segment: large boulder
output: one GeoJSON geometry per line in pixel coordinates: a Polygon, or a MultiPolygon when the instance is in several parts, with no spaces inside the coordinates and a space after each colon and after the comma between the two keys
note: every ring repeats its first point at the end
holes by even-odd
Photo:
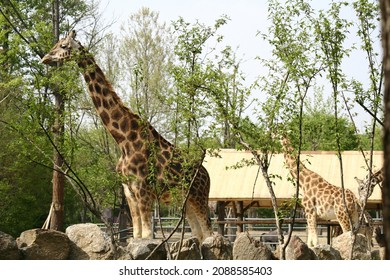
{"type": "Polygon", "coordinates": [[[130,239],[127,247],[127,251],[131,259],[136,260],[144,260],[147,258],[151,260],[167,260],[167,253],[164,245],[160,245],[162,241],[154,239],[130,239]],[[157,250],[154,249],[159,246],[157,250]],[[153,252],[152,256],[150,254],[153,252]]]}
{"type": "Polygon", "coordinates": [[[21,258],[20,253],[17,244],[16,240],[10,235],[0,231],[0,260],[17,260],[21,258]]]}
{"type": "Polygon", "coordinates": [[[286,248],[285,254],[286,260],[315,260],[318,258],[317,257],[313,250],[308,247],[307,244],[302,241],[299,237],[294,235],[295,236],[292,236],[290,241],[286,248]]]}
{"type": "Polygon", "coordinates": [[[238,235],[234,243],[233,248],[233,260],[269,260],[273,259],[273,255],[270,249],[264,244],[260,240],[256,240],[250,236],[248,232],[243,232],[238,235]]]}
{"type": "Polygon", "coordinates": [[[212,236],[208,237],[203,241],[201,249],[202,251],[203,259],[208,260],[232,260],[233,258],[233,247],[229,239],[225,238],[221,235],[214,235],[216,236],[212,236]]]}
{"type": "Polygon", "coordinates": [[[33,229],[22,232],[20,236],[17,240],[18,247],[22,253],[24,259],[31,260],[64,260],[68,258],[70,251],[70,242],[67,236],[63,233],[58,231],[47,229],[33,229]]]}
{"type": "Polygon", "coordinates": [[[85,224],[76,224],[68,227],[65,232],[70,240],[71,247],[69,259],[76,260],[98,260],[113,259],[113,254],[111,250],[111,243],[108,235],[104,232],[95,224],[89,223],[85,224]]]}
{"type": "Polygon", "coordinates": [[[180,246],[180,241],[175,242],[171,244],[170,249],[172,255],[172,259],[185,260],[199,260],[202,258],[200,249],[200,245],[199,240],[195,237],[193,237],[188,239],[184,239],[181,245],[180,246]],[[179,247],[181,247],[180,252],[179,251],[179,247]]]}
{"type": "MultiPolygon", "coordinates": [[[[341,258],[346,260],[350,259],[350,255],[352,246],[352,236],[350,231],[342,234],[332,239],[332,247],[340,252],[341,258]]],[[[366,236],[362,234],[358,233],[354,244],[354,248],[352,256],[352,259],[363,260],[371,260],[371,253],[369,249],[370,247],[367,240],[366,236]]]]}

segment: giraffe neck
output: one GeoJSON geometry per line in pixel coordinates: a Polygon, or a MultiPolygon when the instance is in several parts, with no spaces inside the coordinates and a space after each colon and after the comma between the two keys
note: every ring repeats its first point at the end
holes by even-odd
{"type": "Polygon", "coordinates": [[[384,172],[383,168],[379,170],[374,173],[373,176],[376,180],[378,184],[379,183],[382,182],[384,179],[384,172]]]}
{"type": "Polygon", "coordinates": [[[308,190],[310,187],[310,181],[315,178],[317,178],[320,176],[318,174],[314,172],[307,168],[306,167],[298,158],[294,156],[294,151],[288,139],[284,137],[282,140],[283,151],[285,160],[286,163],[291,175],[296,179],[298,178],[298,169],[299,167],[299,184],[301,188],[302,188],[304,192],[308,190]],[[298,167],[298,162],[299,162],[299,166],[298,167]]]}
{"type": "Polygon", "coordinates": [[[101,118],[104,125],[119,145],[126,141],[126,134],[129,130],[138,128],[140,121],[140,117],[124,105],[122,101],[113,89],[111,84],[106,78],[102,70],[97,64],[91,54],[82,48],[81,48],[77,63],[83,71],[83,76],[87,84],[87,88],[97,112],[101,118]]]}
{"type": "MultiPolygon", "coordinates": [[[[113,89],[111,84],[107,80],[103,72],[89,53],[82,49],[78,63],[79,67],[83,69],[83,75],[86,82],[88,90],[97,111],[101,118],[104,125],[116,141],[122,153],[122,157],[117,166],[117,170],[124,174],[137,173],[136,169],[142,171],[140,177],[146,177],[145,165],[152,146],[157,147],[157,149],[162,156],[157,156],[161,162],[165,163],[171,160],[173,145],[163,137],[145,120],[143,120],[124,105],[122,101],[113,89]],[[124,161],[125,158],[131,158],[131,161],[124,161]]],[[[163,167],[158,166],[160,174],[163,172],[163,167]]]]}

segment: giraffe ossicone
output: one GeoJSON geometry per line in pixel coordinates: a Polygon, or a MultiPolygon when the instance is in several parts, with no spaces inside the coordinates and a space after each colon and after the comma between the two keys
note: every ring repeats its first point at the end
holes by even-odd
{"type": "Polygon", "coordinates": [[[125,106],[90,53],[75,39],[76,35],[75,31],[71,31],[65,38],[59,40],[49,52],[42,58],[42,62],[51,66],[60,64],[74,58],[82,72],[90,95],[97,112],[101,118],[103,124],[116,141],[121,151],[121,156],[117,165],[117,171],[123,175],[125,179],[123,186],[132,217],[134,238],[152,238],[151,214],[153,203],[156,199],[162,197],[164,192],[168,194],[170,188],[183,188],[183,178],[193,182],[189,186],[186,208],[186,216],[193,234],[201,241],[212,234],[211,222],[208,217],[208,198],[210,186],[210,178],[206,169],[200,164],[195,168],[192,174],[187,178],[188,174],[182,164],[182,157],[179,150],[166,140],[145,120],[125,106]]]}

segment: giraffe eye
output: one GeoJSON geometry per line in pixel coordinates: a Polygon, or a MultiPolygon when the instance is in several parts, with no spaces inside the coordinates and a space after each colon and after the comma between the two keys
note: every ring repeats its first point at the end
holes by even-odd
{"type": "Polygon", "coordinates": [[[65,44],[61,44],[60,47],[64,49],[68,46],[65,44]]]}

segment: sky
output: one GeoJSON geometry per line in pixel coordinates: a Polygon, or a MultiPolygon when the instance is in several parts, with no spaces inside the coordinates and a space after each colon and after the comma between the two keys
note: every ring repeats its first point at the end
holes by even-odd
{"type": "MultiPolygon", "coordinates": [[[[120,35],[120,26],[126,22],[130,15],[136,13],[142,7],[147,7],[154,11],[159,12],[159,20],[168,24],[182,16],[186,22],[195,22],[196,20],[207,25],[215,24],[215,20],[223,15],[227,15],[230,19],[228,23],[220,29],[218,33],[224,36],[224,44],[229,45],[236,49],[237,57],[242,60],[241,64],[242,70],[247,78],[248,83],[252,82],[260,75],[266,74],[264,69],[255,57],[270,58],[271,48],[257,35],[259,31],[266,32],[270,22],[267,20],[268,8],[266,0],[242,0],[238,1],[234,0],[100,0],[100,5],[103,16],[108,23],[115,17],[116,21],[107,31],[115,33],[120,35]]],[[[344,62],[344,70],[348,76],[352,76],[363,83],[368,84],[369,79],[367,63],[364,54],[360,50],[352,51],[350,58],[344,62]]],[[[356,122],[361,129],[365,123],[370,122],[370,116],[357,105],[354,111],[358,113],[356,122]]],[[[311,1],[312,6],[319,9],[324,9],[328,8],[331,1],[311,1]]],[[[359,40],[351,36],[348,46],[359,40]]],[[[348,10],[342,16],[349,17],[355,16],[348,10]]],[[[380,42],[378,41],[378,52],[380,52],[380,42]]]]}

